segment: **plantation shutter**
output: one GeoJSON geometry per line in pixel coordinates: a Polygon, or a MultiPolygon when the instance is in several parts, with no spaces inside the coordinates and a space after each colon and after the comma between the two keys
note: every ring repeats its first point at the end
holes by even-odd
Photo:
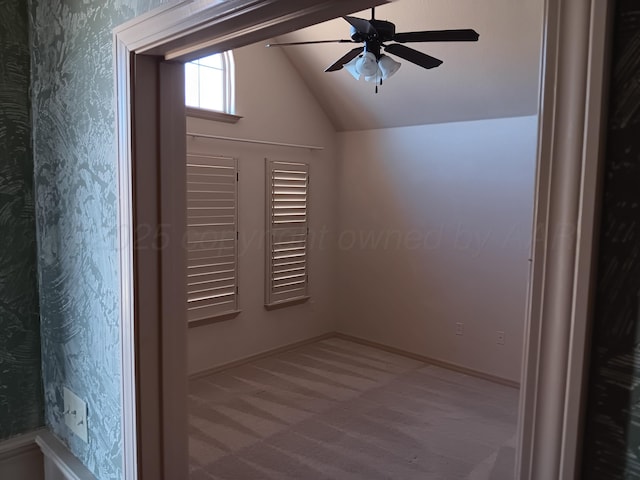
{"type": "Polygon", "coordinates": [[[237,212],[237,191],[238,187],[237,160],[232,158],[195,154],[187,154],[187,318],[191,322],[238,311],[237,212]]]}
{"type": "Polygon", "coordinates": [[[308,298],[308,225],[309,165],[302,163],[292,163],[266,160],[267,180],[267,221],[268,239],[266,247],[266,265],[267,275],[265,304],[269,306],[308,298]]]}

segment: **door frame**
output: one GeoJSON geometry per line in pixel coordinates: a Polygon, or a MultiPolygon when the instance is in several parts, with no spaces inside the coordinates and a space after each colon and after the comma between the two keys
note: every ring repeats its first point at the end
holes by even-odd
{"type": "MultiPolygon", "coordinates": [[[[163,219],[172,218],[171,205],[159,202],[168,186],[162,182],[161,170],[180,157],[179,143],[165,145],[165,154],[143,146],[159,145],[167,131],[177,138],[185,139],[184,119],[157,118],[160,102],[151,108],[134,107],[151,77],[161,86],[165,75],[160,65],[166,60],[187,61],[208,53],[235,48],[389,1],[374,0],[183,0],[152,11],[114,29],[114,41],[119,218],[122,366],[122,419],[123,479],[187,478],[184,430],[185,414],[162,400],[186,396],[186,341],[168,342],[168,338],[186,339],[186,324],[176,312],[175,305],[163,303],[162,290],[171,282],[163,276],[163,263],[174,251],[180,255],[180,242],[168,243],[153,254],[139,248],[145,232],[151,232],[157,241],[167,234],[163,219]],[[147,420],[153,411],[160,437],[150,440],[153,422],[147,420]],[[137,63],[141,55],[155,60],[137,63]],[[150,72],[141,64],[155,65],[150,72]],[[143,132],[139,125],[153,125],[143,132]]],[[[583,410],[574,408],[584,402],[597,224],[606,107],[607,55],[611,32],[609,0],[545,0],[537,172],[532,256],[521,386],[516,476],[520,480],[565,480],[579,477],[580,443],[583,410]]],[[[159,102],[158,94],[148,101],[159,102]]]]}

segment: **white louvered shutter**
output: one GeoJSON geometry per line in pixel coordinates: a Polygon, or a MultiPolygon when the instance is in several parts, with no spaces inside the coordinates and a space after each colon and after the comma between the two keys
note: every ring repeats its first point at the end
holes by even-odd
{"type": "Polygon", "coordinates": [[[266,247],[266,305],[270,306],[307,298],[309,294],[308,287],[308,230],[309,168],[308,164],[273,161],[266,159],[267,193],[267,221],[268,239],[266,247]]]}
{"type": "Polygon", "coordinates": [[[237,247],[237,193],[238,185],[237,159],[196,154],[187,154],[187,163],[187,317],[190,322],[209,318],[238,311],[238,298],[237,281],[238,276],[237,247]]]}

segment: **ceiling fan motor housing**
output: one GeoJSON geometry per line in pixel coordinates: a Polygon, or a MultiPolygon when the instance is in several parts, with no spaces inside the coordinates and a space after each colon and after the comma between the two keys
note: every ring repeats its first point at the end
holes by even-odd
{"type": "Polygon", "coordinates": [[[380,20],[368,20],[375,30],[375,32],[370,33],[360,32],[353,26],[351,26],[351,39],[357,42],[375,41],[384,42],[392,41],[395,34],[395,25],[391,22],[380,20]]]}

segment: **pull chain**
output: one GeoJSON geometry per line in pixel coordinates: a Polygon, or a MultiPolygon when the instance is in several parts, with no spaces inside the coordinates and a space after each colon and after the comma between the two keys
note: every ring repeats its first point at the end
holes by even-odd
{"type": "MultiPolygon", "coordinates": [[[[378,88],[378,84],[376,81],[375,92],[377,95],[379,91],[378,88]]],[[[382,78],[380,78],[379,83],[380,86],[382,86],[383,82],[382,78]]]]}

